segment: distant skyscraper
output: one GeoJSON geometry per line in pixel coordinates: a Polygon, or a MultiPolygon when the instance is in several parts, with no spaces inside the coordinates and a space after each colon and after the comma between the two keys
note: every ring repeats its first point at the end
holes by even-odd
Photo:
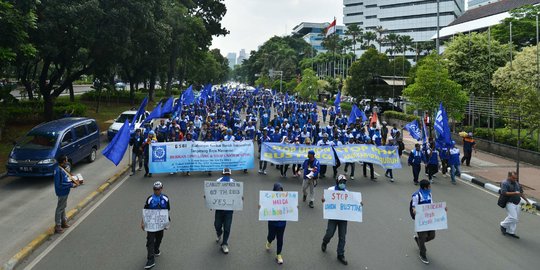
{"type": "Polygon", "coordinates": [[[245,49],[241,49],[239,53],[239,55],[237,59],[237,64],[240,65],[242,64],[243,60],[247,59],[247,55],[246,54],[245,49]]]}
{"type": "Polygon", "coordinates": [[[232,52],[227,54],[227,58],[229,63],[229,66],[232,70],[236,64],[236,53],[232,52]]]}
{"type": "Polygon", "coordinates": [[[492,3],[500,1],[498,0],[468,0],[468,8],[469,10],[475,8],[486,5],[492,3]]]}
{"type": "MultiPolygon", "coordinates": [[[[374,32],[380,25],[384,30],[384,34],[387,35],[391,33],[399,35],[407,35],[413,38],[413,42],[418,42],[431,40],[432,36],[437,33],[437,1],[433,0],[343,0],[344,24],[347,26],[355,24],[367,31],[374,32]]],[[[440,0],[439,9],[439,24],[441,28],[449,24],[465,12],[465,0],[440,0]]],[[[385,52],[389,47],[382,44],[381,52],[385,52]]],[[[415,54],[409,53],[408,57],[412,58],[415,54]]],[[[378,48],[380,46],[376,43],[372,43],[378,48]]]]}

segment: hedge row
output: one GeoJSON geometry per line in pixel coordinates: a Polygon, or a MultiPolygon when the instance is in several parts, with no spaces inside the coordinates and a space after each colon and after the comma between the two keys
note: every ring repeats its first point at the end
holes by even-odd
{"type": "MultiPolygon", "coordinates": [[[[130,92],[122,90],[120,91],[109,91],[111,92],[103,91],[101,93],[101,101],[107,101],[108,98],[111,101],[117,101],[123,103],[131,103],[130,92]]],[[[85,93],[81,95],[81,100],[87,101],[94,102],[98,100],[98,95],[97,91],[93,90],[85,93]]],[[[140,91],[135,92],[134,99],[135,104],[141,103],[144,98],[149,94],[145,89],[140,89],[140,91]]],[[[165,90],[156,90],[155,93],[156,101],[166,96],[165,90]]],[[[171,92],[173,96],[180,96],[180,90],[173,88],[171,92]]]]}
{"type": "MultiPolygon", "coordinates": [[[[43,101],[21,101],[17,103],[12,105],[6,106],[7,122],[8,124],[13,123],[35,123],[43,121],[44,117],[43,118],[44,105],[43,101]]],[[[73,110],[73,116],[86,116],[87,110],[86,105],[78,103],[60,102],[55,102],[53,110],[53,118],[60,118],[64,115],[66,111],[69,113],[73,110]]]]}
{"type": "Polygon", "coordinates": [[[395,111],[386,111],[383,113],[383,117],[388,118],[396,119],[401,120],[408,122],[414,121],[415,120],[419,120],[419,117],[414,115],[404,113],[395,111]]]}
{"type": "MultiPolygon", "coordinates": [[[[494,140],[495,142],[512,146],[517,146],[518,136],[515,130],[512,134],[510,129],[503,128],[501,129],[495,129],[495,133],[493,133],[493,130],[489,128],[474,128],[474,137],[483,139],[488,140],[492,140],[492,135],[494,135],[494,140]]],[[[523,131],[520,139],[521,141],[520,148],[529,150],[534,151],[539,151],[537,144],[537,141],[525,136],[523,131]]],[[[473,132],[473,128],[469,126],[464,126],[463,130],[467,132],[473,132]]]]}

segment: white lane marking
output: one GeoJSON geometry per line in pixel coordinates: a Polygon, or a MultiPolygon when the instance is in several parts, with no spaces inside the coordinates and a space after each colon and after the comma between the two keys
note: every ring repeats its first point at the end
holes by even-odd
{"type": "Polygon", "coordinates": [[[111,195],[113,194],[115,190],[119,188],[130,176],[127,176],[122,180],[102,198],[85,213],[85,214],[75,221],[75,223],[67,230],[56,239],[40,254],[27,266],[23,270],[31,270],[61,242],[64,239],[76,228],[98,207],[111,195]]]}

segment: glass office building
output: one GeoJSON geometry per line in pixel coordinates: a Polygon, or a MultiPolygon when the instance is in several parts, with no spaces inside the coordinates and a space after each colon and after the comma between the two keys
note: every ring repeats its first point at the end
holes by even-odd
{"type": "MultiPolygon", "coordinates": [[[[319,52],[326,52],[326,50],[321,44],[325,34],[324,33],[325,29],[328,27],[329,23],[317,23],[303,22],[293,28],[293,35],[301,37],[315,49],[319,52]]],[[[336,25],[336,33],[341,36],[345,36],[344,35],[346,28],[341,25],[336,25]]]]}

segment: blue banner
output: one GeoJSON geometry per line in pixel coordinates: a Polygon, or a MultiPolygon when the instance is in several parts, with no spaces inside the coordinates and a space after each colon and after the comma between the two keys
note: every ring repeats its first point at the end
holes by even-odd
{"type": "Polygon", "coordinates": [[[232,142],[225,141],[221,142],[184,141],[184,142],[151,143],[150,150],[149,168],[151,173],[191,172],[198,171],[221,171],[226,167],[232,170],[252,169],[254,166],[254,147],[252,141],[232,142]]]}
{"type": "Polygon", "coordinates": [[[328,165],[335,166],[335,157],[331,146],[320,146],[297,144],[266,143],[261,146],[261,160],[270,162],[277,165],[290,164],[302,164],[307,158],[308,151],[312,150],[316,153],[315,158],[319,161],[321,165],[328,165]]]}
{"type": "Polygon", "coordinates": [[[347,144],[349,145],[337,146],[333,147],[339,159],[342,163],[349,162],[367,162],[379,165],[386,169],[397,169],[402,168],[397,146],[379,146],[364,144],[347,144]]]}

